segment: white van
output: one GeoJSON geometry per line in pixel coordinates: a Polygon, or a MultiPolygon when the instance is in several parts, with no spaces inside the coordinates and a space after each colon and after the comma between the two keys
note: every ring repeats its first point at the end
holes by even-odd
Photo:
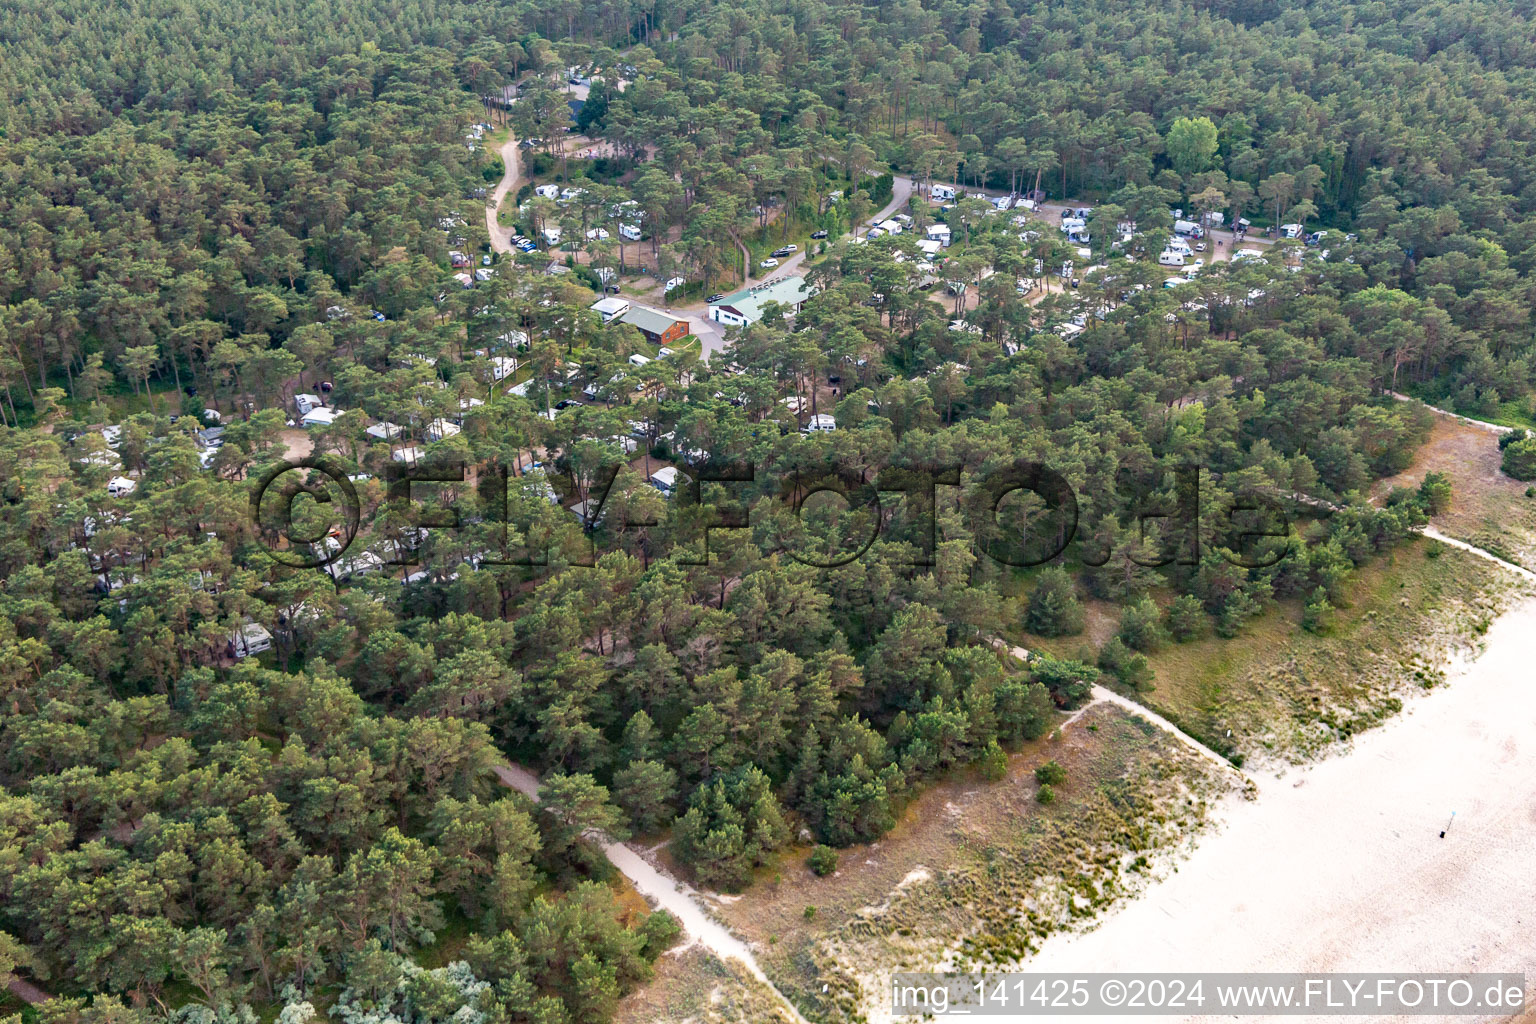
{"type": "Polygon", "coordinates": [[[932,200],[940,202],[946,202],[953,201],[956,197],[956,192],[954,188],[950,186],[941,184],[933,184],[931,191],[931,196],[932,200]]]}
{"type": "Polygon", "coordinates": [[[1158,261],[1160,265],[1172,267],[1183,267],[1186,261],[1183,253],[1172,251],[1165,251],[1159,255],[1158,261]]]}

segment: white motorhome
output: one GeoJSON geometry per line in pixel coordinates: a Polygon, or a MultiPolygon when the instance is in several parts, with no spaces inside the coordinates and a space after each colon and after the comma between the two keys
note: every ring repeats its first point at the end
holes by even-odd
{"type": "Polygon", "coordinates": [[[631,224],[621,224],[619,228],[619,233],[622,238],[632,241],[640,241],[642,237],[642,232],[640,226],[631,224]]]}
{"type": "Polygon", "coordinates": [[[956,197],[956,190],[952,186],[941,184],[934,184],[931,189],[931,197],[933,201],[942,202],[948,202],[953,201],[956,197]]]}
{"type": "Polygon", "coordinates": [[[543,198],[556,199],[560,194],[560,190],[559,186],[552,184],[543,184],[535,187],[534,191],[535,195],[543,198]]]}
{"type": "Polygon", "coordinates": [[[238,630],[229,635],[228,652],[237,659],[241,659],[271,650],[273,637],[270,632],[258,623],[247,623],[238,630]]]}
{"type": "Polygon", "coordinates": [[[1165,246],[1165,251],[1179,254],[1186,257],[1192,256],[1193,252],[1189,245],[1183,238],[1174,237],[1169,239],[1165,246]]]}
{"type": "Polygon", "coordinates": [[[1165,251],[1159,255],[1158,261],[1160,265],[1174,267],[1183,267],[1186,261],[1183,253],[1172,251],[1165,251]]]}
{"type": "Polygon", "coordinates": [[[1281,237],[1285,239],[1296,239],[1302,237],[1305,231],[1304,225],[1297,223],[1281,225],[1280,232],[1281,237]]]}
{"type": "Polygon", "coordinates": [[[1205,234],[1205,230],[1197,222],[1180,219],[1175,221],[1173,229],[1175,233],[1180,235],[1197,238],[1202,238],[1205,234]]]}
{"type": "Polygon", "coordinates": [[[114,498],[123,497],[133,492],[137,485],[135,481],[126,477],[118,476],[109,480],[107,487],[108,494],[114,498]]]}
{"type": "Polygon", "coordinates": [[[832,431],[836,429],[835,418],[828,414],[818,414],[811,416],[807,424],[803,429],[806,433],[832,431]]]}

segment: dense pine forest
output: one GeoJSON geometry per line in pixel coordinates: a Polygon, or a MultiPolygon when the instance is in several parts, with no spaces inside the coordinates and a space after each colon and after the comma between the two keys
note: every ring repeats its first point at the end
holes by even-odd
{"type": "MultiPolygon", "coordinates": [[[[876,841],[923,786],[962,768],[997,777],[1009,748],[1048,733],[1095,681],[1150,692],[1149,651],[1213,634],[1241,643],[1248,622],[1282,605],[1321,633],[1360,569],[1405,539],[1448,499],[1443,477],[1367,502],[1372,482],[1403,470],[1430,429],[1420,398],[1471,416],[1534,427],[1532,306],[1536,248],[1536,46],[1529,6],[1487,2],[928,3],[728,2],[51,3],[0,5],[0,973],[55,997],[7,1019],[26,1024],[384,1021],[531,1024],[602,1023],[679,935],[676,922],[628,901],[593,835],[658,841],[699,886],[739,891],[783,850],[876,841]],[[816,229],[803,308],[729,331],[723,352],[661,352],[632,327],[588,312],[608,281],[677,276],[695,305],[738,286],[742,261],[816,229]],[[251,517],[251,488],[303,441],[358,493],[358,536],[326,570],[274,557],[328,542],[251,517]],[[1178,210],[1318,233],[1172,279],[1156,262],[1178,210]],[[564,225],[562,251],[492,252],[484,217],[505,131],[524,141],[516,229],[564,225]],[[1092,205],[1087,252],[976,197],[930,204],[933,183],[1092,205]],[[987,485],[1025,459],[1052,467],[1075,493],[1075,515],[987,485]],[[913,184],[908,233],[851,239],[900,182],[913,184]],[[305,429],[293,402],[321,385],[338,416],[305,429]],[[401,493],[390,467],[472,467],[401,493]],[[501,784],[509,763],[543,776],[539,805],[501,784]],[[630,208],[646,236],[628,245],[594,230],[630,208]],[[1113,636],[1095,643],[1084,630],[1086,602],[1115,609],[1113,636]],[[942,221],[955,242],[931,265],[913,236],[942,221]],[[997,645],[1034,638],[1059,652],[1019,663],[997,645]],[[567,127],[608,148],[600,159],[560,148],[567,127]],[[836,482],[848,500],[801,504],[815,482],[836,482]],[[684,474],[676,496],[649,484],[663,466],[684,474]],[[533,180],[577,191],[561,201],[531,196],[533,180]],[[573,78],[592,79],[580,111],[568,101],[573,78]],[[459,526],[421,526],[451,505],[459,526]]],[[[335,505],[298,501],[299,519],[334,526],[335,505]]]]}

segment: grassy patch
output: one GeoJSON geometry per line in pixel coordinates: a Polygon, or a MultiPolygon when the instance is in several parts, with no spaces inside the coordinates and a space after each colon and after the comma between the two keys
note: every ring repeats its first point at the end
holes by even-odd
{"type": "Polygon", "coordinates": [[[1252,621],[1235,641],[1210,636],[1187,644],[1168,644],[1149,658],[1156,674],[1156,691],[1137,697],[1215,750],[1295,761],[1310,759],[1324,747],[1374,725],[1400,709],[1402,692],[1439,683],[1441,662],[1453,649],[1475,642],[1497,613],[1506,581],[1497,567],[1466,553],[1446,549],[1436,558],[1426,557],[1430,542],[1416,541],[1359,571],[1351,584],[1352,606],[1337,610],[1331,634],[1321,637],[1301,630],[1299,609],[1288,603],[1252,621]]]}
{"type": "Polygon", "coordinates": [[[1440,472],[1449,477],[1453,488],[1449,509],[1434,518],[1434,524],[1449,535],[1461,539],[1523,566],[1536,566],[1536,499],[1524,496],[1528,484],[1508,478],[1500,471],[1501,457],[1494,432],[1444,417],[1437,417],[1428,442],[1416,453],[1413,464],[1401,474],[1379,483],[1374,493],[1383,495],[1393,486],[1416,487],[1428,472],[1440,472]]]}

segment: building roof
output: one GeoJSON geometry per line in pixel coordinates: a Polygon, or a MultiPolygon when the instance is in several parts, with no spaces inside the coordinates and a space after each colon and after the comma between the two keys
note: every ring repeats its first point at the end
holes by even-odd
{"type": "Polygon", "coordinates": [[[322,407],[313,409],[304,415],[302,422],[306,425],[330,425],[334,423],[339,413],[334,409],[322,407]]]}
{"type": "Polygon", "coordinates": [[[639,305],[632,305],[629,310],[619,318],[624,322],[630,324],[648,333],[660,336],[677,324],[683,321],[652,308],[639,305]]]}
{"type": "Polygon", "coordinates": [[[589,307],[605,318],[612,318],[620,315],[631,309],[630,303],[625,300],[613,297],[605,297],[596,301],[589,307]]]}
{"type": "Polygon", "coordinates": [[[714,305],[733,311],[751,321],[760,320],[764,306],[771,302],[794,306],[804,302],[811,294],[802,276],[795,275],[777,279],[767,284],[739,291],[726,296],[714,305]]]}

